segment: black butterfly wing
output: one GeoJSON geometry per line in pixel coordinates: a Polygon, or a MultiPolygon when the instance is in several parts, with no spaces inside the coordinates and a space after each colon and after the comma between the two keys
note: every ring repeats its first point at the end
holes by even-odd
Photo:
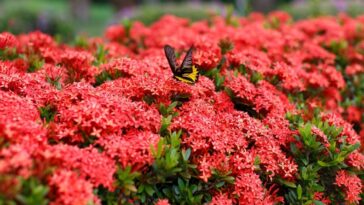
{"type": "Polygon", "coordinates": [[[182,73],[191,73],[192,71],[192,55],[193,47],[191,47],[187,52],[185,57],[181,65],[180,69],[182,73]]]}
{"type": "Polygon", "coordinates": [[[173,73],[173,77],[178,80],[186,83],[193,84],[197,81],[199,76],[199,72],[197,68],[192,64],[192,55],[193,47],[192,47],[188,50],[186,55],[180,67],[177,67],[177,65],[175,53],[174,48],[168,45],[167,44],[164,48],[165,54],[167,58],[169,64],[173,73]]]}
{"type": "Polygon", "coordinates": [[[199,72],[197,68],[193,65],[192,60],[192,55],[193,47],[191,47],[187,52],[187,53],[181,65],[178,70],[177,75],[174,77],[183,82],[193,84],[197,81],[199,76],[199,72]]]}
{"type": "Polygon", "coordinates": [[[176,75],[177,70],[176,59],[175,52],[174,48],[168,45],[165,45],[164,48],[165,54],[167,58],[169,65],[174,75],[175,73],[176,75]]]}

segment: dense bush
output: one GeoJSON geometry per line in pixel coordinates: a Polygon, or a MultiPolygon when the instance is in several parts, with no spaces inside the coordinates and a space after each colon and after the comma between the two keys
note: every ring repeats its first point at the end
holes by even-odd
{"type": "Polygon", "coordinates": [[[364,10],[364,1],[350,0],[343,1],[331,0],[310,0],[308,1],[297,1],[281,6],[281,10],[282,9],[290,13],[295,19],[299,19],[317,16],[328,15],[332,15],[340,13],[345,11],[348,15],[353,16],[357,16],[363,14],[364,10]]]}
{"type": "Polygon", "coordinates": [[[49,12],[44,12],[34,11],[30,9],[26,8],[18,8],[16,9],[10,9],[5,11],[0,14],[0,31],[5,31],[10,32],[14,34],[26,33],[35,30],[39,30],[45,33],[49,34],[58,38],[63,41],[70,41],[75,35],[75,28],[71,24],[67,23],[66,19],[56,14],[49,12]]]}
{"type": "Polygon", "coordinates": [[[287,14],[276,12],[265,17],[259,14],[252,14],[246,18],[218,17],[193,23],[173,16],[165,16],[149,27],[137,22],[110,26],[105,33],[106,38],[78,39],[73,46],[58,43],[48,35],[38,32],[15,36],[9,33],[0,33],[0,204],[205,204],[352,204],[359,204],[363,194],[364,155],[360,150],[364,135],[364,65],[364,17],[351,18],[346,16],[316,18],[293,23],[287,14]],[[174,80],[163,51],[165,43],[175,47],[180,57],[194,44],[193,63],[200,68],[201,75],[197,84],[191,85],[174,80]]]}

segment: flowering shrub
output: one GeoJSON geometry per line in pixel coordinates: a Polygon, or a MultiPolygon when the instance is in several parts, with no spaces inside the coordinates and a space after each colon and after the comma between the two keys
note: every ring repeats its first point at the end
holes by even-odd
{"type": "Polygon", "coordinates": [[[364,158],[363,151],[364,133],[364,17],[351,18],[344,15],[304,20],[293,23],[286,13],[275,12],[267,16],[252,14],[245,18],[227,17],[213,17],[207,21],[192,22],[173,16],[165,16],[148,28],[139,22],[110,26],[105,33],[105,38],[78,39],[74,45],[59,44],[51,37],[37,31],[16,36],[10,33],[0,33],[0,204],[194,204],[360,204],[363,197],[364,158]],[[192,85],[174,80],[163,51],[165,43],[176,48],[177,56],[181,56],[191,45],[195,46],[193,61],[202,74],[196,84],[192,85]]]}

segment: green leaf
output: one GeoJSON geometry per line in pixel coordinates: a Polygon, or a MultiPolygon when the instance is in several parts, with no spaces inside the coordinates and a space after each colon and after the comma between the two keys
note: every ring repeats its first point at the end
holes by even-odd
{"type": "Polygon", "coordinates": [[[287,196],[285,197],[289,199],[287,200],[291,202],[295,202],[299,199],[297,199],[297,195],[295,191],[290,189],[289,190],[288,194],[284,195],[287,196]]]}
{"type": "Polygon", "coordinates": [[[179,191],[180,189],[181,191],[185,189],[185,185],[182,179],[180,178],[178,178],[178,182],[177,180],[178,184],[179,191]]]}
{"type": "Polygon", "coordinates": [[[125,18],[121,20],[121,24],[122,24],[125,30],[125,33],[127,37],[130,37],[130,31],[132,27],[133,23],[133,21],[129,20],[131,19],[125,18]]]}
{"type": "Polygon", "coordinates": [[[162,189],[162,191],[168,198],[172,198],[172,193],[170,189],[169,188],[166,188],[162,189]]]}
{"type": "Polygon", "coordinates": [[[48,104],[48,105],[41,107],[38,108],[38,109],[40,113],[40,117],[48,123],[54,120],[55,117],[57,113],[57,110],[55,106],[51,104],[48,104]]]}
{"type": "Polygon", "coordinates": [[[349,146],[347,150],[349,153],[350,153],[354,151],[360,147],[360,143],[356,143],[354,144],[349,146]]]}
{"type": "Polygon", "coordinates": [[[125,184],[124,187],[125,189],[130,191],[133,192],[137,192],[137,190],[134,184],[125,184]]]}
{"type": "Polygon", "coordinates": [[[159,106],[159,111],[165,118],[168,114],[167,109],[163,103],[162,102],[159,106]]]}
{"type": "Polygon", "coordinates": [[[302,167],[301,174],[303,180],[307,180],[308,178],[307,172],[307,168],[306,167],[302,167]]]}
{"type": "Polygon", "coordinates": [[[169,113],[172,112],[174,108],[178,105],[178,101],[175,101],[169,105],[167,109],[168,114],[169,113]]]}
{"type": "Polygon", "coordinates": [[[220,181],[222,182],[218,182],[215,186],[217,188],[219,188],[225,185],[225,181],[220,181]]]}
{"type": "Polygon", "coordinates": [[[146,199],[146,195],[144,194],[140,195],[139,196],[139,197],[142,203],[145,203],[146,199]]]}
{"type": "Polygon", "coordinates": [[[260,165],[261,161],[260,162],[260,157],[258,156],[256,156],[254,160],[254,165],[260,165]]]}
{"type": "Polygon", "coordinates": [[[189,158],[191,153],[191,149],[189,148],[186,150],[182,150],[182,156],[184,161],[188,161],[189,158]]]}
{"type": "Polygon", "coordinates": [[[156,157],[157,159],[161,158],[163,150],[163,146],[165,142],[164,143],[164,138],[161,138],[158,143],[157,146],[157,153],[156,157]]]}
{"type": "Polygon", "coordinates": [[[94,63],[94,65],[97,65],[95,66],[102,64],[106,62],[106,55],[108,54],[108,50],[105,49],[103,45],[97,45],[97,49],[95,55],[96,59],[94,63]]]}
{"type": "Polygon", "coordinates": [[[337,164],[343,162],[345,160],[345,156],[343,156],[339,154],[337,158],[333,160],[335,161],[331,162],[337,164]]]}
{"type": "Polygon", "coordinates": [[[326,167],[331,166],[329,164],[320,160],[318,160],[317,163],[318,164],[323,167],[326,167]]]}
{"type": "Polygon", "coordinates": [[[299,151],[295,143],[290,143],[290,147],[291,151],[294,155],[298,155],[299,153],[299,151]]]}
{"type": "Polygon", "coordinates": [[[302,189],[301,185],[298,185],[297,188],[297,196],[300,201],[302,197],[302,189]]]}
{"type": "Polygon", "coordinates": [[[263,75],[257,72],[253,72],[251,76],[250,81],[254,84],[258,83],[258,82],[264,78],[263,75]]]}
{"type": "Polygon", "coordinates": [[[173,147],[177,147],[175,148],[179,147],[180,143],[180,140],[178,135],[174,132],[173,134],[172,132],[171,139],[171,146],[173,147]]]}
{"type": "Polygon", "coordinates": [[[279,178],[278,181],[279,182],[284,185],[291,188],[296,188],[297,187],[295,183],[282,179],[279,178]]]}
{"type": "Polygon", "coordinates": [[[222,179],[228,183],[233,184],[235,180],[236,179],[232,176],[229,176],[225,177],[222,179]]]}
{"type": "Polygon", "coordinates": [[[311,125],[307,123],[305,126],[299,128],[299,132],[301,136],[305,139],[307,139],[311,137],[311,125]]]}
{"type": "Polygon", "coordinates": [[[172,188],[174,192],[176,195],[180,195],[180,191],[177,186],[173,186],[173,188],[172,188]]]}
{"type": "Polygon", "coordinates": [[[157,158],[157,153],[153,145],[151,143],[150,145],[150,149],[153,157],[156,158],[157,158]]]}
{"type": "Polygon", "coordinates": [[[312,190],[320,192],[322,192],[326,189],[324,187],[316,183],[312,184],[311,188],[312,186],[312,190]]]}
{"type": "Polygon", "coordinates": [[[142,193],[144,190],[145,187],[142,183],[138,188],[137,194],[138,193],[142,193]]]}
{"type": "Polygon", "coordinates": [[[217,74],[215,78],[214,79],[216,90],[218,91],[222,89],[224,81],[225,81],[225,77],[220,75],[221,74],[217,74]]]}
{"type": "Polygon", "coordinates": [[[307,201],[302,205],[311,205],[312,204],[312,200],[309,200],[307,201]]]}
{"type": "Polygon", "coordinates": [[[150,196],[154,196],[153,195],[155,192],[152,186],[148,185],[146,185],[145,188],[146,193],[150,196]]]}
{"type": "MultiPolygon", "coordinates": [[[[48,200],[46,196],[48,194],[49,188],[48,186],[42,184],[37,178],[31,177],[27,179],[22,179],[20,180],[21,184],[20,185],[21,189],[20,193],[19,193],[15,196],[16,200],[22,204],[37,205],[44,205],[48,203],[48,200]]],[[[0,203],[1,201],[1,193],[0,195],[0,203]]]]}
{"type": "Polygon", "coordinates": [[[336,140],[335,142],[334,140],[330,142],[330,144],[329,148],[330,152],[335,152],[336,146],[336,140]]]}
{"type": "Polygon", "coordinates": [[[320,160],[318,160],[317,163],[319,165],[322,167],[329,167],[334,166],[338,164],[338,162],[334,160],[335,161],[328,162],[324,162],[320,160]]]}
{"type": "Polygon", "coordinates": [[[164,167],[168,170],[172,169],[173,168],[177,165],[178,165],[178,161],[179,155],[177,155],[177,150],[173,148],[172,148],[168,154],[166,154],[166,167],[164,167]]]}
{"type": "Polygon", "coordinates": [[[303,158],[301,158],[301,160],[305,166],[307,166],[309,162],[307,159],[303,158]]]}
{"type": "Polygon", "coordinates": [[[232,50],[234,47],[234,45],[232,41],[228,38],[223,38],[225,39],[221,39],[218,44],[219,48],[220,46],[221,54],[224,55],[228,52],[232,50]]]}
{"type": "Polygon", "coordinates": [[[172,117],[170,114],[168,117],[163,117],[162,120],[160,131],[160,133],[164,133],[166,130],[167,132],[167,130],[171,123],[172,117]]]}
{"type": "Polygon", "coordinates": [[[325,205],[323,202],[316,200],[315,199],[313,203],[316,205],[325,205]]]}

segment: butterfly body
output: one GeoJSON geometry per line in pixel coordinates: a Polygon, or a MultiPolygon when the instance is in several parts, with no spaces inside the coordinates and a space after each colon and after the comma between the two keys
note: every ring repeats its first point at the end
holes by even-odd
{"type": "Polygon", "coordinates": [[[198,80],[199,72],[197,68],[192,63],[192,52],[193,48],[191,47],[188,51],[181,65],[177,66],[176,58],[174,49],[171,46],[167,45],[164,48],[165,54],[173,74],[173,77],[178,80],[185,83],[193,84],[198,80]]]}

